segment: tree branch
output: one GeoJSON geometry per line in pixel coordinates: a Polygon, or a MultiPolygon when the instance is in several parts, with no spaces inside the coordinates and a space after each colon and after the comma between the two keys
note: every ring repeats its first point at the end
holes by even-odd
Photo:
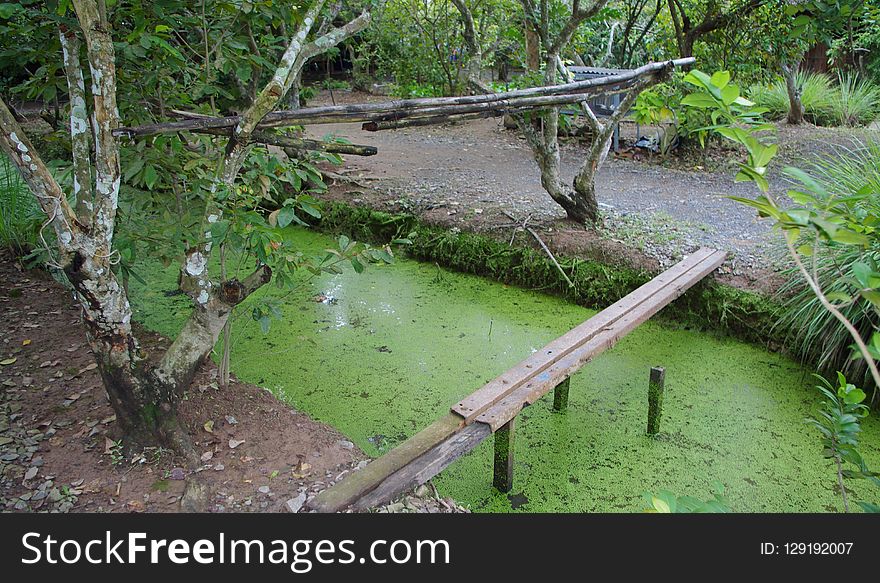
{"type": "Polygon", "coordinates": [[[61,188],[2,99],[0,99],[0,145],[20,172],[55,230],[63,262],[74,250],[72,243],[76,232],[76,214],[67,201],[61,188]]]}
{"type": "Polygon", "coordinates": [[[332,30],[305,45],[297,59],[295,69],[300,69],[310,59],[327,51],[341,42],[365,29],[371,21],[371,12],[365,11],[356,18],[343,26],[332,30]]]}
{"type": "Polygon", "coordinates": [[[92,79],[92,92],[94,104],[93,128],[96,152],[95,167],[96,171],[94,217],[92,224],[94,236],[102,239],[108,253],[114,230],[121,176],[118,147],[113,131],[120,125],[116,97],[115,55],[113,41],[109,32],[101,19],[96,2],[88,0],[72,0],[85,38],[92,79]]]}
{"type": "Polygon", "coordinates": [[[306,39],[312,28],[320,11],[324,4],[324,0],[316,0],[305,15],[303,22],[295,33],[283,55],[273,76],[241,118],[234,131],[237,141],[246,142],[250,134],[261,120],[272,110],[288,91],[296,73],[296,65],[306,39]]]}
{"type": "Polygon", "coordinates": [[[87,226],[91,225],[91,215],[94,210],[93,189],[92,191],[90,123],[85,98],[85,90],[82,69],[80,65],[80,42],[75,32],[59,28],[59,36],[63,53],[64,68],[68,86],[70,114],[70,131],[72,150],[73,176],[73,194],[76,200],[78,215],[81,223],[87,226]]]}

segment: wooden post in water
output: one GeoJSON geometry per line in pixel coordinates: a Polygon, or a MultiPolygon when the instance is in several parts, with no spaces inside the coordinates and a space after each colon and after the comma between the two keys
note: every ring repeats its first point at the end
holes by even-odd
{"type": "Polygon", "coordinates": [[[647,435],[655,435],[659,432],[662,413],[662,407],[665,378],[665,369],[662,367],[652,367],[650,373],[648,396],[648,408],[647,435]]]}
{"type": "Polygon", "coordinates": [[[515,417],[495,431],[493,485],[501,492],[508,492],[512,489],[513,481],[515,422],[515,417]]]}
{"type": "Polygon", "coordinates": [[[568,377],[554,388],[554,398],[553,407],[554,411],[561,412],[566,410],[568,406],[570,382],[570,377],[568,377]]]}

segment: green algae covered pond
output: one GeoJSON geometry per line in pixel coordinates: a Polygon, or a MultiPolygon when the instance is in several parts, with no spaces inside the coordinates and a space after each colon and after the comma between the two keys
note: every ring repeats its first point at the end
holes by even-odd
{"type": "MultiPolygon", "coordinates": [[[[649,321],[572,377],[569,408],[562,414],[551,411],[552,395],[523,411],[518,418],[514,491],[505,495],[491,488],[491,439],[434,479],[439,491],[480,512],[635,512],[644,509],[643,493],[662,490],[709,499],[712,482],[723,483],[730,507],[737,512],[841,511],[833,468],[822,458],[817,432],[802,421],[816,412],[820,400],[809,373],[787,358],[735,340],[649,321]],[[645,435],[649,367],[666,367],[666,388],[661,433],[654,439],[645,435]]],[[[378,456],[448,411],[450,405],[596,312],[554,298],[405,259],[393,265],[371,266],[364,274],[325,275],[306,281],[291,293],[270,286],[258,293],[276,294],[282,302],[283,320],[274,322],[266,335],[244,309],[234,320],[231,368],[240,379],[269,388],[283,400],[340,430],[371,456],[378,456]]],[[[173,337],[189,312],[189,299],[166,293],[176,289],[176,266],[165,269],[155,262],[141,269],[149,287],[132,282],[131,294],[137,320],[154,330],[173,337]]],[[[880,422],[865,421],[861,441],[868,467],[880,467],[880,422]]],[[[295,235],[304,250],[318,251],[335,245],[329,237],[300,229],[295,235]]],[[[876,502],[880,495],[867,484],[854,484],[854,498],[876,502]]]]}

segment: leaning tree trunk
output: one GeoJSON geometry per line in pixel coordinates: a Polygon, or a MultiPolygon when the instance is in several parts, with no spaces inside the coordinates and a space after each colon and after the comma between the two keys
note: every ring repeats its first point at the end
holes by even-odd
{"type": "MultiPolygon", "coordinates": [[[[535,160],[540,170],[542,186],[552,199],[564,209],[568,218],[582,224],[595,221],[598,217],[594,196],[592,200],[567,187],[561,177],[561,163],[558,139],[559,107],[550,107],[533,117],[520,114],[514,115],[518,125],[531,149],[535,160]]],[[[556,79],[556,67],[558,59],[556,54],[550,53],[545,58],[544,86],[554,85],[556,79]]]]}
{"type": "Polygon", "coordinates": [[[458,10],[463,27],[463,36],[467,50],[467,61],[465,67],[460,71],[469,90],[479,93],[492,93],[491,88],[482,81],[482,51],[472,13],[464,0],[451,0],[458,10]]]}
{"type": "Polygon", "coordinates": [[[207,200],[201,226],[206,238],[185,252],[179,285],[193,300],[192,314],[170,347],[154,362],[143,357],[131,327],[132,313],[125,290],[113,272],[113,241],[121,179],[119,147],[113,133],[120,127],[117,103],[114,46],[106,16],[94,0],[73,0],[91,71],[92,116],[88,116],[77,32],[60,28],[70,103],[75,209],[4,102],[0,98],[0,147],[18,168],[48,219],[46,225],[54,229],[57,245],[51,261],[66,274],[81,307],[89,341],[110,402],[125,433],[127,445],[165,445],[183,454],[192,462],[198,461],[186,432],[176,417],[176,403],[216,344],[234,307],[271,279],[270,267],[261,264],[244,280],[211,277],[208,269],[212,245],[210,224],[219,220],[223,210],[214,196],[221,186],[231,187],[255,138],[255,127],[282,100],[305,62],[366,27],[370,20],[369,11],[310,42],[305,42],[325,1],[315,0],[290,42],[273,77],[239,120],[218,166],[215,185],[207,200]]]}
{"type": "Polygon", "coordinates": [[[795,72],[797,67],[793,67],[783,62],[782,67],[783,76],[789,100],[789,111],[787,117],[787,123],[793,125],[798,125],[804,123],[804,118],[805,108],[802,102],[800,88],[797,86],[795,72]]]}
{"type": "Polygon", "coordinates": [[[590,135],[591,142],[585,160],[578,171],[573,182],[574,193],[573,198],[584,211],[588,223],[596,223],[599,218],[595,182],[599,168],[606,158],[610,148],[614,130],[633,105],[642,91],[668,77],[672,69],[671,63],[656,73],[642,78],[629,89],[610,117],[604,123],[600,121],[586,102],[582,102],[582,109],[591,130],[590,135]]]}

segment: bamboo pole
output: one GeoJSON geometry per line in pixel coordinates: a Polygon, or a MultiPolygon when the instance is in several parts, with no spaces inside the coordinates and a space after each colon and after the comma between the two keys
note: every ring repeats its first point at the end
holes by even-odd
{"type": "MultiPolygon", "coordinates": [[[[418,111],[420,116],[478,112],[492,107],[479,108],[467,107],[494,104],[497,108],[520,106],[516,103],[521,99],[557,96],[568,96],[573,100],[566,103],[577,103],[575,95],[588,96],[619,91],[619,86],[626,86],[647,75],[658,74],[670,67],[678,67],[692,64],[695,60],[691,57],[663,62],[654,62],[623,73],[571,83],[542,87],[535,87],[507,92],[456,97],[424,98],[339,106],[330,106],[271,112],[264,117],[258,128],[298,125],[308,125],[349,121],[386,121],[413,117],[412,112],[418,111]]],[[[165,133],[234,127],[240,122],[239,116],[197,118],[133,127],[122,127],[113,131],[115,135],[133,138],[165,133]]],[[[545,106],[549,102],[538,102],[545,106]]]]}
{"type": "Polygon", "coordinates": [[[493,117],[498,117],[507,114],[523,113],[527,111],[538,111],[534,109],[492,109],[486,111],[473,113],[452,115],[440,115],[425,117],[421,117],[397,120],[381,121],[370,121],[362,124],[362,130],[371,132],[409,127],[414,127],[447,123],[451,123],[493,117]]]}
{"type": "MultiPolygon", "coordinates": [[[[332,153],[366,156],[377,155],[378,149],[374,146],[360,145],[298,138],[258,131],[252,134],[250,140],[253,142],[298,150],[322,151],[332,153]]],[[[195,132],[229,137],[230,131],[220,128],[207,128],[195,132]]]]}

